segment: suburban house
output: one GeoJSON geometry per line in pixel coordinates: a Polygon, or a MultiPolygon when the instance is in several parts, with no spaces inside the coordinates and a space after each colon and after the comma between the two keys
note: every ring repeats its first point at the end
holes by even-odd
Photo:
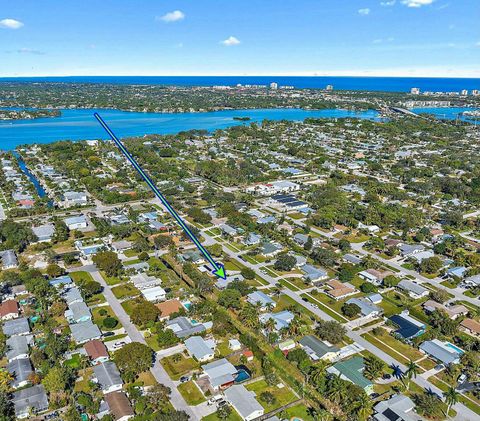
{"type": "Polygon", "coordinates": [[[369,396],[373,391],[373,383],[363,376],[364,367],[363,357],[356,356],[349,359],[345,361],[341,361],[336,363],[332,366],[327,368],[327,372],[334,374],[339,375],[342,379],[347,380],[361,387],[369,396]]]}
{"type": "Polygon", "coordinates": [[[86,215],[80,215],[76,216],[70,217],[64,219],[64,221],[67,226],[69,230],[73,230],[82,229],[87,227],[87,220],[85,216],[86,215]]]}
{"type": "Polygon", "coordinates": [[[111,243],[111,247],[114,252],[119,253],[123,252],[132,248],[132,243],[131,241],[123,240],[119,240],[121,241],[116,241],[111,243]]]}
{"type": "Polygon", "coordinates": [[[62,295],[66,302],[68,306],[69,306],[76,302],[83,302],[83,298],[81,294],[79,289],[75,286],[74,286],[67,289],[69,290],[64,291],[62,295]]]}
{"type": "Polygon", "coordinates": [[[473,336],[480,336],[480,323],[477,321],[473,319],[469,318],[464,318],[460,324],[460,327],[467,333],[473,336]]]}
{"type": "Polygon", "coordinates": [[[85,192],[68,191],[63,194],[63,196],[62,207],[66,208],[76,206],[80,206],[88,204],[87,193],[85,192]]]}
{"type": "Polygon", "coordinates": [[[381,401],[374,406],[375,413],[373,416],[374,420],[379,421],[415,421],[420,418],[414,413],[415,403],[408,397],[401,394],[396,394],[387,400],[381,401]]]}
{"type": "Polygon", "coordinates": [[[131,280],[136,288],[140,290],[155,287],[161,284],[161,280],[153,276],[150,276],[145,273],[139,273],[132,276],[131,280]]]}
{"type": "Polygon", "coordinates": [[[356,265],[360,264],[362,261],[362,259],[352,254],[348,254],[348,253],[344,255],[343,258],[347,263],[352,263],[350,264],[356,265]]]}
{"type": "Polygon", "coordinates": [[[28,358],[29,354],[29,345],[33,340],[32,336],[16,335],[8,338],[6,341],[7,350],[5,354],[7,358],[8,362],[18,359],[28,358]]]}
{"type": "Polygon", "coordinates": [[[3,325],[3,331],[6,336],[22,335],[26,335],[30,333],[30,328],[29,323],[27,318],[22,317],[15,319],[7,320],[3,325]]]}
{"type": "Polygon", "coordinates": [[[346,302],[349,304],[356,304],[360,309],[361,315],[364,317],[368,317],[372,318],[380,316],[382,313],[382,309],[374,304],[368,299],[362,298],[353,297],[346,302]]]}
{"type": "Polygon", "coordinates": [[[18,265],[18,261],[14,250],[6,250],[4,251],[0,251],[0,258],[2,266],[2,269],[6,270],[7,269],[12,269],[17,267],[18,265]]]}
{"type": "Polygon", "coordinates": [[[255,398],[255,393],[246,389],[243,385],[235,385],[224,391],[225,398],[241,417],[243,420],[248,421],[258,418],[264,414],[264,408],[255,398]]]}
{"type": "Polygon", "coordinates": [[[166,292],[163,288],[159,286],[155,286],[155,287],[146,288],[141,290],[141,293],[146,300],[151,302],[155,302],[164,301],[166,297],[166,292]]]}
{"type": "Polygon", "coordinates": [[[451,319],[455,319],[461,316],[468,314],[469,310],[462,304],[450,306],[446,306],[433,300],[427,300],[422,306],[427,313],[430,313],[436,310],[440,310],[445,312],[451,319]]]}
{"type": "Polygon", "coordinates": [[[313,361],[323,360],[330,361],[334,360],[340,353],[340,349],[333,345],[327,343],[312,335],[307,335],[300,339],[299,343],[313,361]]]}
{"type": "Polygon", "coordinates": [[[43,385],[39,384],[34,386],[17,391],[13,393],[13,403],[16,417],[21,419],[30,417],[31,413],[38,414],[47,410],[49,405],[48,398],[43,385]]]}
{"type": "Polygon", "coordinates": [[[427,296],[428,295],[430,291],[422,286],[409,280],[404,279],[398,283],[397,288],[408,294],[411,298],[416,299],[422,298],[427,296]]]}
{"type": "Polygon", "coordinates": [[[405,244],[399,244],[398,248],[401,254],[404,258],[408,258],[414,255],[414,254],[419,253],[425,250],[425,246],[424,246],[420,244],[415,245],[405,244]]]}
{"type": "Polygon", "coordinates": [[[8,372],[12,375],[13,379],[11,383],[11,386],[16,389],[27,385],[29,382],[30,375],[34,372],[29,357],[25,358],[21,358],[15,359],[9,362],[6,367],[8,372]]]}
{"type": "Polygon", "coordinates": [[[42,242],[50,242],[55,232],[55,226],[52,224],[44,224],[36,227],[32,227],[33,234],[34,233],[37,237],[37,242],[41,243],[42,242]]]}
{"type": "Polygon", "coordinates": [[[262,325],[265,325],[269,320],[273,320],[274,324],[275,331],[279,331],[283,328],[288,328],[291,322],[294,318],[294,314],[286,310],[276,313],[266,313],[259,315],[259,319],[262,325]]]}
{"type": "Polygon", "coordinates": [[[377,286],[381,285],[385,277],[391,274],[391,272],[382,272],[375,269],[368,269],[358,273],[358,276],[362,279],[371,283],[377,286]]]}
{"type": "Polygon", "coordinates": [[[224,358],[221,359],[214,361],[203,366],[202,367],[205,377],[206,375],[212,388],[215,391],[226,388],[234,384],[235,377],[238,371],[229,361],[224,358]]]}
{"type": "Polygon", "coordinates": [[[453,364],[457,364],[460,362],[460,358],[464,351],[456,346],[448,342],[438,340],[437,338],[432,340],[423,342],[419,347],[422,352],[428,355],[435,360],[446,365],[453,364]]]}
{"type": "Polygon", "coordinates": [[[175,318],[171,320],[166,323],[166,327],[172,330],[178,338],[183,338],[202,332],[206,330],[206,326],[201,323],[193,323],[186,317],[181,316],[175,318]]]}
{"type": "Polygon", "coordinates": [[[70,324],[77,323],[85,322],[86,321],[91,320],[91,314],[89,308],[85,303],[86,302],[80,301],[82,302],[75,302],[68,306],[70,307],[66,310],[64,314],[67,320],[70,324]]]}
{"type": "Polygon", "coordinates": [[[18,302],[15,300],[7,300],[0,303],[0,320],[7,321],[5,320],[10,320],[18,317],[19,315],[19,309],[18,302]]]}
{"type": "Polygon", "coordinates": [[[262,238],[260,235],[253,233],[249,233],[245,238],[242,243],[248,246],[251,246],[259,244],[262,240],[262,238]]]}
{"type": "Polygon", "coordinates": [[[467,268],[463,266],[461,266],[457,267],[450,268],[446,271],[446,275],[449,277],[454,278],[458,278],[462,279],[465,275],[467,272],[467,268]]]}
{"type": "Polygon", "coordinates": [[[331,280],[326,282],[327,290],[325,290],[326,295],[336,300],[341,299],[354,294],[357,292],[355,288],[351,284],[347,283],[343,283],[337,280],[331,280]]]}
{"type": "Polygon", "coordinates": [[[230,237],[235,237],[239,234],[238,233],[237,229],[226,224],[223,224],[219,226],[219,227],[223,234],[230,237]]]}
{"type": "Polygon", "coordinates": [[[269,296],[264,293],[260,291],[255,291],[247,295],[247,302],[248,302],[254,306],[259,305],[262,310],[266,310],[269,307],[274,307],[276,306],[276,302],[269,297],[269,296]]]}
{"type": "Polygon", "coordinates": [[[328,275],[327,271],[321,268],[318,268],[309,264],[306,264],[301,267],[301,271],[304,273],[303,277],[305,281],[313,283],[319,282],[328,279],[328,275]]]}
{"type": "Polygon", "coordinates": [[[394,333],[404,339],[409,340],[415,337],[419,336],[424,333],[426,328],[425,324],[415,319],[410,316],[408,310],[404,310],[401,314],[390,316],[389,320],[399,327],[394,333]]]}
{"type": "Polygon", "coordinates": [[[273,257],[280,253],[283,249],[281,245],[274,243],[269,242],[265,242],[261,244],[260,251],[261,254],[266,257],[273,257]]]}
{"type": "Polygon", "coordinates": [[[100,340],[95,339],[88,342],[84,344],[84,348],[93,365],[105,362],[109,360],[109,354],[107,349],[103,342],[100,340]]]}
{"type": "Polygon", "coordinates": [[[198,361],[201,362],[205,362],[210,360],[214,358],[215,348],[215,341],[211,339],[207,340],[200,336],[192,336],[187,339],[184,342],[187,349],[188,353],[198,361]]]}
{"type": "Polygon", "coordinates": [[[173,299],[172,300],[168,300],[154,305],[159,309],[161,313],[160,320],[164,320],[168,319],[171,315],[180,311],[185,310],[179,299],[173,299]]]}
{"type": "Polygon", "coordinates": [[[88,320],[89,321],[82,322],[69,325],[71,332],[73,338],[77,344],[82,344],[91,340],[100,339],[102,335],[97,325],[88,320]]]}
{"type": "Polygon", "coordinates": [[[73,282],[70,276],[69,275],[65,275],[63,276],[62,276],[49,280],[49,284],[57,288],[61,288],[67,285],[71,285],[73,282]]]}
{"type": "Polygon", "coordinates": [[[106,394],[117,391],[122,389],[123,383],[119,372],[116,363],[109,361],[94,366],[94,371],[96,382],[100,385],[102,390],[104,394],[106,394]]]}
{"type": "Polygon", "coordinates": [[[107,393],[104,397],[110,411],[116,421],[125,421],[130,418],[134,417],[134,412],[129,400],[124,392],[118,391],[107,393]]]}

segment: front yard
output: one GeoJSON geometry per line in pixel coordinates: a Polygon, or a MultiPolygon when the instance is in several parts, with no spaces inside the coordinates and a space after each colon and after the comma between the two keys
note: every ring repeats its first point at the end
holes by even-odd
{"type": "Polygon", "coordinates": [[[178,380],[182,376],[194,370],[199,368],[199,364],[190,357],[186,357],[181,353],[166,357],[161,360],[162,365],[173,380],[178,380]]]}

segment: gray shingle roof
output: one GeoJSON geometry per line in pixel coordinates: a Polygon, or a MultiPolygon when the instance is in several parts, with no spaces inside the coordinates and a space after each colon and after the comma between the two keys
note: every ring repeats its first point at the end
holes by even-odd
{"type": "Polygon", "coordinates": [[[48,399],[43,385],[36,385],[29,388],[23,389],[13,393],[13,400],[15,411],[16,416],[18,417],[22,415],[28,415],[30,408],[38,412],[48,409],[48,399]]]}
{"type": "Polygon", "coordinates": [[[255,398],[255,393],[246,389],[243,385],[233,385],[224,392],[226,399],[237,411],[243,419],[251,416],[255,413],[263,414],[264,409],[255,398]]]}
{"type": "Polygon", "coordinates": [[[29,326],[28,319],[24,317],[6,321],[3,325],[3,332],[8,336],[18,335],[25,334],[30,332],[30,328],[29,326]]]}
{"type": "Polygon", "coordinates": [[[89,320],[87,321],[70,325],[70,329],[73,337],[77,343],[83,343],[89,340],[93,339],[97,339],[101,337],[101,333],[98,327],[89,320]]]}
{"type": "Polygon", "coordinates": [[[19,387],[21,382],[27,381],[29,377],[33,372],[32,366],[29,358],[23,358],[17,359],[12,361],[7,364],[7,370],[14,378],[11,384],[15,387],[19,387]]]}
{"type": "Polygon", "coordinates": [[[116,385],[123,384],[120,374],[117,367],[115,363],[110,361],[108,361],[95,366],[94,367],[94,372],[99,384],[102,386],[102,389],[106,389],[112,386],[116,385]]]}

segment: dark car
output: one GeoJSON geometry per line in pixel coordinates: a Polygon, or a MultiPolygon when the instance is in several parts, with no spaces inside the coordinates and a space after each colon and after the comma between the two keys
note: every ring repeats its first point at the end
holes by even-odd
{"type": "Polygon", "coordinates": [[[181,377],[180,377],[179,381],[182,383],[188,382],[190,380],[189,376],[183,376],[181,377]]]}
{"type": "Polygon", "coordinates": [[[391,377],[391,375],[386,373],[384,374],[383,374],[382,378],[385,379],[390,379],[391,377]]]}
{"type": "Polygon", "coordinates": [[[113,336],[116,334],[113,332],[109,331],[102,334],[104,335],[101,336],[106,337],[113,336]]]}

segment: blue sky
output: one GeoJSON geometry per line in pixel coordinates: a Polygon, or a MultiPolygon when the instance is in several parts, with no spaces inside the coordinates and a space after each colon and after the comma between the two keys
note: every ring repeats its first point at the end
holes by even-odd
{"type": "Polygon", "coordinates": [[[480,77],[480,0],[174,0],[0,0],[0,76],[73,75],[355,75],[480,77]]]}

